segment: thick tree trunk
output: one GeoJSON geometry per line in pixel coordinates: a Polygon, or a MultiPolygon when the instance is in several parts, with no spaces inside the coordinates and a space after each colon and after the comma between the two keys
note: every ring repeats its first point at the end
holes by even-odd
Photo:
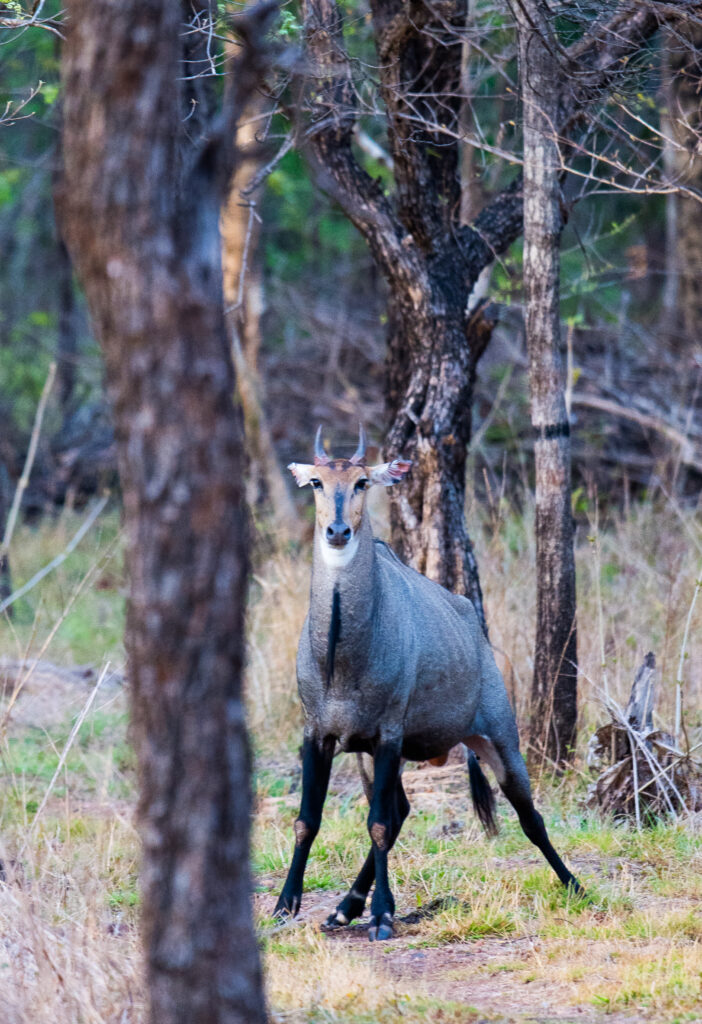
{"type": "Polygon", "coordinates": [[[442,117],[457,123],[460,102],[461,44],[458,29],[464,27],[465,13],[458,3],[435,17],[427,6],[413,2],[407,11],[399,0],[371,4],[381,67],[381,91],[388,110],[390,143],[398,195],[396,214],[383,195],[382,188],[357,165],[351,149],[355,119],[355,92],[344,47],[341,10],[329,0],[305,0],[304,8],[308,51],[316,82],[310,100],[314,125],[310,141],[300,140],[315,175],[363,233],[389,285],[389,337],[387,361],[387,406],[390,425],[385,448],[394,457],[402,453],[415,461],[410,484],[390,495],[393,544],[406,561],[448,588],[471,596],[483,628],[485,623],[477,565],[464,518],[466,446],[470,436],[472,394],[477,363],[489,339],[493,320],[467,308],[469,295],[481,266],[469,266],[459,235],[460,189],[457,146],[442,145],[434,129],[420,130],[407,119],[406,82],[419,91],[425,86],[450,99],[442,106],[442,117]],[[447,47],[436,47],[432,31],[445,38],[447,47]]]}
{"type": "MultiPolygon", "coordinates": [[[[181,79],[181,6],[164,0],[70,0],[63,67],[65,181],[61,199],[63,230],[85,290],[105,358],[108,390],[114,413],[127,533],[130,588],[126,640],[129,663],[133,733],[140,773],[139,822],[143,845],[143,923],[153,1024],[254,1024],[265,1019],[258,954],[252,925],[248,855],[249,813],[249,752],[241,693],[247,546],[241,423],[232,403],[234,380],[223,313],[218,209],[233,160],[233,108],[225,111],[221,131],[178,159],[176,146],[183,121],[178,92],[181,79]]],[[[240,96],[253,86],[255,64],[250,50],[238,68],[240,96]]]]}
{"type": "Polygon", "coordinates": [[[438,287],[421,303],[428,307],[426,318],[418,318],[414,304],[394,303],[387,357],[388,392],[387,397],[391,425],[386,445],[388,457],[400,451],[414,461],[413,471],[404,487],[390,494],[390,515],[394,548],[407,563],[450,590],[471,597],[483,629],[487,632],[477,564],[465,520],[466,449],[471,435],[472,398],[477,363],[490,338],[494,325],[482,308],[469,316],[466,312],[468,289],[459,277],[451,296],[442,295],[438,287]]]}
{"type": "MultiPolygon", "coordinates": [[[[462,55],[466,21],[466,3],[426,4],[418,0],[371,0],[381,98],[385,109],[395,188],[391,200],[357,162],[352,146],[357,119],[353,66],[344,45],[342,8],[332,0],[303,0],[309,78],[305,100],[306,119],[298,115],[297,140],[318,185],[336,201],[363,235],[387,283],[389,296],[388,406],[389,429],[385,454],[404,454],[416,460],[409,491],[403,487],[391,496],[392,541],[407,560],[445,585],[471,596],[484,626],[477,569],[463,514],[466,444],[469,439],[473,378],[495,318],[481,307],[467,308],[478,277],[522,232],[522,183],[520,178],[489,200],[477,216],[461,202],[459,169],[462,55]]],[[[632,3],[621,5],[609,21],[601,21],[566,52],[575,74],[559,84],[557,128],[575,136],[581,131],[583,111],[600,101],[631,55],[656,31],[662,13],[632,3]]]]}
{"type": "Polygon", "coordinates": [[[554,128],[558,123],[561,76],[555,40],[550,30],[548,10],[540,0],[524,0],[519,9],[519,50],[524,129],[524,281],[532,424],[534,429],[536,496],[536,565],[537,611],[530,737],[533,760],[544,755],[557,764],[572,759],[576,732],[577,698],[576,600],[571,497],[570,433],[564,398],[565,384],[560,349],[559,250],[562,227],[559,150],[554,128]]]}

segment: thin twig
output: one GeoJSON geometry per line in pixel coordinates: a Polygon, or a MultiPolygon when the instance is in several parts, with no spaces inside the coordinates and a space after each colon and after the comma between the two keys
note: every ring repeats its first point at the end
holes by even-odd
{"type": "Polygon", "coordinates": [[[249,209],[249,213],[242,257],[242,263],[239,276],[237,296],[236,302],[225,309],[225,315],[235,311],[241,307],[243,302],[243,295],[248,261],[249,251],[253,228],[254,219],[260,219],[255,211],[256,203],[251,201],[248,205],[249,209]]]}
{"type": "Polygon", "coordinates": [[[631,734],[630,729],[628,738],[631,751],[634,791],[635,815],[637,831],[641,829],[641,821],[638,778],[638,767],[636,753],[635,741],[631,734]]]}
{"type": "Polygon", "coordinates": [[[96,520],[105,507],[110,497],[109,491],[94,507],[90,514],[80,527],[64,550],[34,575],[30,580],[0,603],[0,613],[5,611],[13,603],[28,592],[51,572],[65,561],[68,556],[72,553],[96,520]]]}
{"type": "Polygon", "coordinates": [[[103,669],[84,706],[76,720],[59,759],[56,769],[41,801],[19,854],[20,858],[33,835],[40,816],[46,805],[78,732],[91,708],[98,691],[109,670],[109,661],[103,669]]]}
{"type": "Polygon", "coordinates": [[[610,700],[606,663],[606,657],[604,631],[604,620],[600,578],[601,572],[601,555],[599,537],[599,505],[596,497],[595,507],[594,535],[588,539],[592,541],[595,558],[595,572],[596,598],[598,613],[598,626],[603,687],[606,701],[610,700]]]}
{"type": "Polygon", "coordinates": [[[25,674],[19,677],[16,682],[0,723],[0,738],[5,734],[13,708],[22,690],[31,677],[40,661],[53,640],[58,630],[83,590],[93,578],[97,572],[112,556],[114,549],[121,538],[121,532],[109,543],[102,558],[97,559],[82,579],[80,580],[43,643],[38,653],[29,666],[25,674]]]}
{"type": "Polygon", "coordinates": [[[680,745],[680,736],[682,729],[682,704],[683,682],[683,668],[691,621],[697,599],[702,583],[702,566],[701,566],[695,586],[687,617],[680,654],[676,684],[675,737],[676,744],[680,745]]]}
{"type": "Polygon", "coordinates": [[[258,171],[245,188],[241,190],[241,195],[246,198],[253,193],[273,171],[277,165],[284,157],[295,146],[295,138],[291,132],[284,139],[279,149],[270,161],[258,171]]]}
{"type": "Polygon", "coordinates": [[[43,418],[49,394],[55,379],[57,368],[57,364],[54,360],[50,365],[48,374],[38,404],[28,450],[23,471],[17,486],[7,521],[0,549],[0,559],[8,554],[10,544],[14,530],[23,494],[26,489],[34,460],[43,418]]]}

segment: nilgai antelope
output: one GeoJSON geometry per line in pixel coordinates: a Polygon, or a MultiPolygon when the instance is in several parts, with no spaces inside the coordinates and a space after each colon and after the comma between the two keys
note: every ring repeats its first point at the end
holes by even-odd
{"type": "Polygon", "coordinates": [[[371,467],[366,465],[364,432],[361,426],[358,449],[350,459],[332,459],[322,449],[321,426],[316,435],[314,463],[289,465],[299,487],[311,485],[315,493],[316,514],[310,607],[301,635],[297,659],[298,688],[305,714],[301,808],[294,825],[295,847],[292,862],[274,913],[279,916],[296,915],[300,906],[306,861],[320,826],[335,748],[357,753],[370,808],[367,824],[372,847],[351,889],[327,921],[329,927],[344,925],[362,914],[373,882],[369,939],[391,938],[395,905],[388,878],[388,857],[410,808],[400,779],[404,760],[438,759],[461,741],[469,748],[468,765],[471,794],[477,814],[487,831],[495,831],[494,797],[475,755],[491,766],[503,792],[515,809],[524,833],[541,851],[563,884],[579,891],[579,884],[552,847],[541,816],[534,808],[515,721],[500,672],[470,600],[453,594],[402,563],[387,545],[373,538],[365,497],[370,486],[397,484],[409,471],[411,462],[399,460],[371,467]],[[373,756],[372,781],[360,755],[373,756]]]}

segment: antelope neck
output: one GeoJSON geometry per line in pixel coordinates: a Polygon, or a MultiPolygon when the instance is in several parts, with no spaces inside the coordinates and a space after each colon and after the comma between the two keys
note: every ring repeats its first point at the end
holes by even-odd
{"type": "Polygon", "coordinates": [[[331,633],[335,633],[335,640],[344,643],[349,640],[357,633],[365,630],[373,614],[373,572],[375,556],[372,533],[368,516],[365,512],[360,527],[349,544],[355,544],[355,551],[346,563],[335,566],[326,561],[322,547],[325,542],[317,529],[315,533],[310,602],[309,627],[313,648],[318,657],[328,658],[331,633]],[[335,606],[337,620],[332,631],[332,611],[335,606]]]}

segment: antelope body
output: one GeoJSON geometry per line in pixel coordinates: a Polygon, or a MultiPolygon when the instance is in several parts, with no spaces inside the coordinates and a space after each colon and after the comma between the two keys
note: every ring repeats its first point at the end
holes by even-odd
{"type": "Polygon", "coordinates": [[[474,805],[486,829],[494,831],[494,798],[474,755],[478,753],[493,769],[501,788],[516,810],[525,833],[541,850],[564,884],[580,888],[551,845],[541,817],[534,808],[513,714],[499,670],[470,600],[452,593],[403,564],[386,544],[373,539],[365,498],[369,486],[396,484],[412,466],[402,460],[370,468],[365,465],[365,439],[362,428],[358,450],[350,460],[328,458],[321,445],[321,427],[315,443],[315,460],[312,465],[290,464],[299,487],[310,483],[315,491],[316,511],[310,609],[301,634],[297,662],[298,687],[305,714],[302,802],[295,828],[296,845],[291,867],[276,908],[277,915],[298,913],[308,852],[319,828],[335,748],[373,756],[373,779],[362,769],[370,809],[368,823],[372,849],[350,891],[326,924],[340,926],[361,914],[374,881],[369,938],[391,937],[395,905],[388,881],[387,857],[410,807],[400,781],[403,761],[441,758],[461,740],[470,748],[468,767],[474,805]]]}

